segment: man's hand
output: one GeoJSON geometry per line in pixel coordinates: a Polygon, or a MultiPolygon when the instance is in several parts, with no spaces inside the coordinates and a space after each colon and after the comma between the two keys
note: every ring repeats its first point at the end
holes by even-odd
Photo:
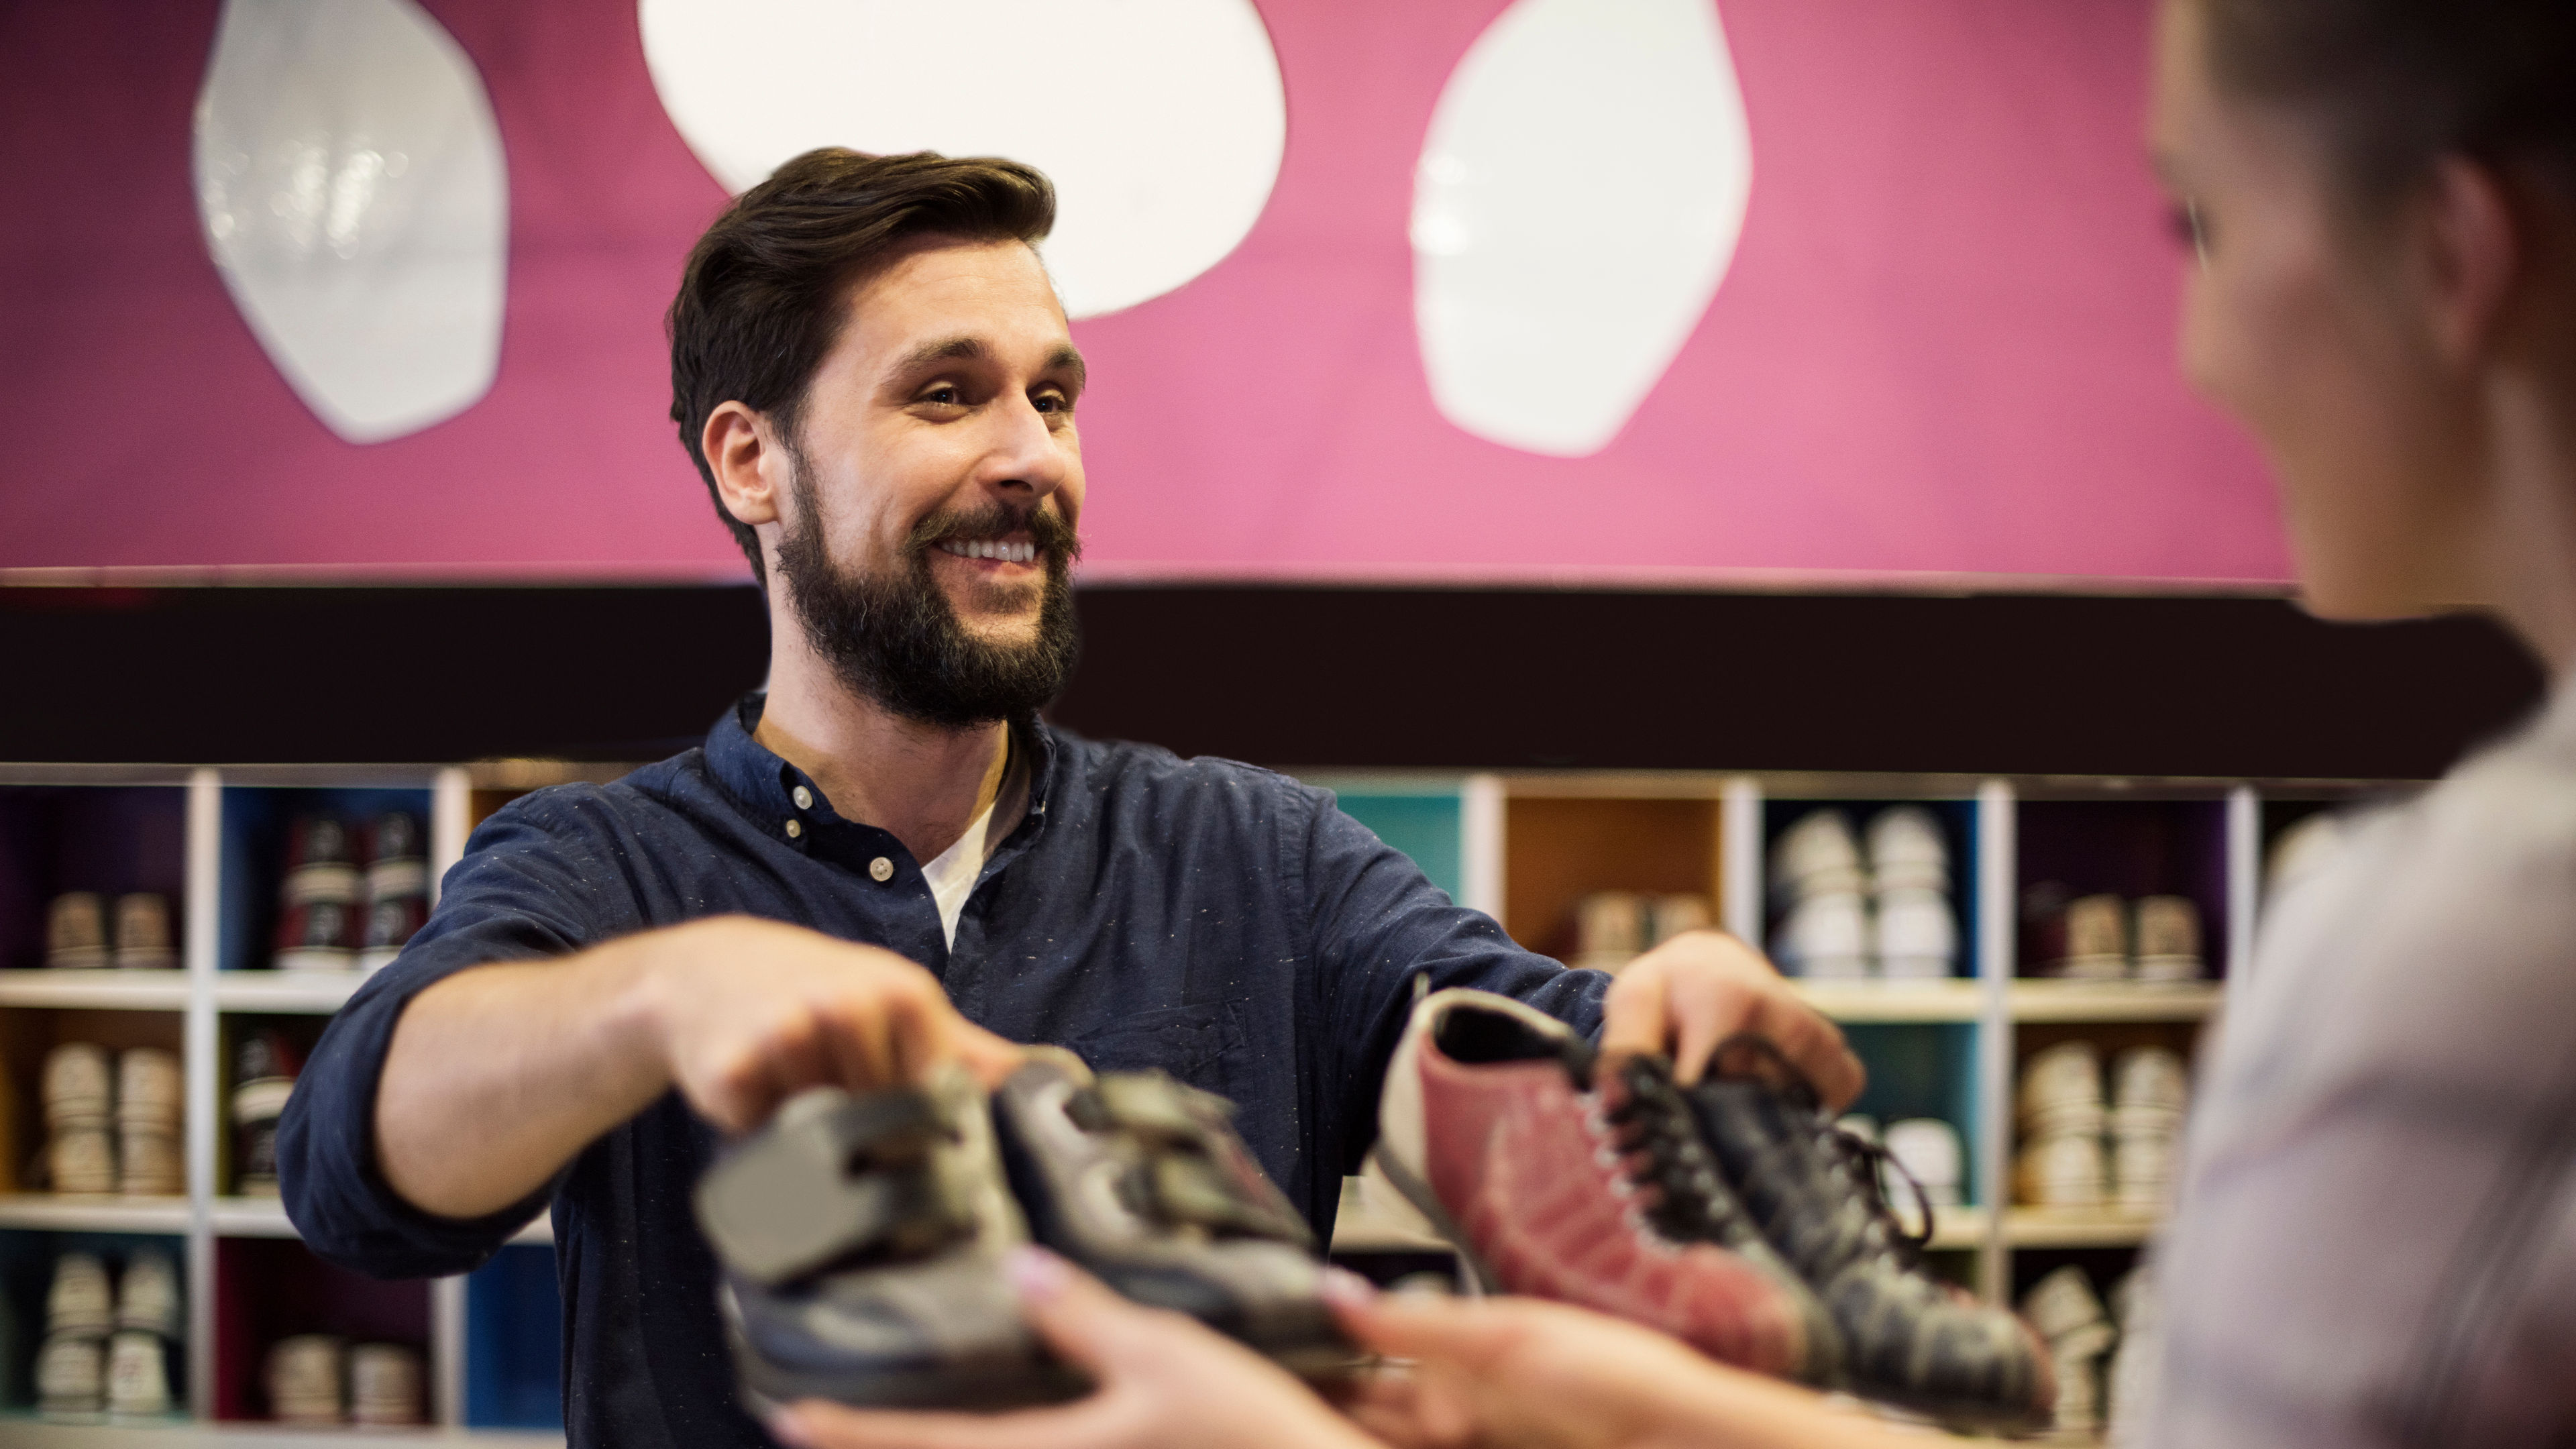
{"type": "Polygon", "coordinates": [[[1019,1064],[1019,1049],[962,1019],[929,972],[888,952],[773,921],[729,915],[631,935],[560,960],[491,964],[446,977],[409,1002],[397,1024],[376,1096],[376,1152],[385,1177],[406,1200],[435,1215],[470,1220],[516,1205],[541,1188],[574,1154],[676,1086],[698,1111],[731,1132],[757,1127],[786,1096],[825,1083],[862,1091],[917,1080],[940,1061],[961,1060],[990,1086],[1019,1064]]]}
{"type": "Polygon", "coordinates": [[[1733,937],[1718,931],[1691,931],[1638,957],[1617,975],[1607,997],[1601,1047],[1612,1058],[1636,1053],[1669,1053],[1679,1080],[1687,1085],[1700,1079],[1714,1045],[1732,1034],[1750,1033],[1766,1037],[1812,1081],[1827,1108],[1838,1113],[1858,1097],[1866,1081],[1865,1069],[1834,1024],[1806,1003],[1769,962],[1733,937]]]}
{"type": "Polygon", "coordinates": [[[1071,1404],[1000,1414],[864,1411],[814,1399],[792,1405],[769,1421],[772,1435],[797,1449],[1157,1449],[1178,1444],[1216,1449],[1366,1449],[1372,1442],[1280,1367],[1185,1316],[1132,1304],[1051,1254],[1022,1248],[1010,1260],[1026,1317],[1059,1359],[1091,1375],[1096,1391],[1071,1404]]]}
{"type": "Polygon", "coordinates": [[[834,1085],[860,1091],[919,1081],[935,1063],[960,1059],[989,1087],[1020,1064],[1020,1049],[961,1017],[929,971],[886,950],[841,940],[796,926],[751,917],[719,917],[659,932],[642,987],[668,1076],[697,1111],[730,1132],[757,1127],[779,1103],[809,1086],[834,1085]]]}

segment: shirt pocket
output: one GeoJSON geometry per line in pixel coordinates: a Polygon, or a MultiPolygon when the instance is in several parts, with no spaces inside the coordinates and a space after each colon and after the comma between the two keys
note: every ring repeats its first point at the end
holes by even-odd
{"type": "Polygon", "coordinates": [[[1142,1012],[1102,1026],[1066,1044],[1097,1072],[1112,1072],[1160,1069],[1193,1086],[1231,1097],[1231,1063],[1240,1057],[1246,1037],[1243,1001],[1228,1001],[1185,1005],[1142,1012]]]}

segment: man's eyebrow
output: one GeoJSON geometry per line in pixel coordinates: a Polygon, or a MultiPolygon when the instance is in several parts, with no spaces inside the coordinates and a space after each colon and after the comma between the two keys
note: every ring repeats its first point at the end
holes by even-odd
{"type": "Polygon", "coordinates": [[[950,360],[980,360],[988,355],[988,349],[980,339],[967,334],[926,342],[902,356],[893,370],[896,375],[905,375],[925,369],[938,362],[950,360]]]}
{"type": "Polygon", "coordinates": [[[1078,351],[1070,343],[1059,346],[1050,356],[1047,365],[1049,370],[1064,372],[1070,374],[1073,390],[1078,393],[1087,385],[1087,365],[1078,351]]]}
{"type": "MultiPolygon", "coordinates": [[[[925,342],[904,355],[891,371],[894,377],[903,377],[928,369],[939,362],[956,360],[979,361],[989,358],[992,352],[981,339],[969,334],[925,342]]],[[[1069,343],[1059,346],[1048,356],[1046,370],[1070,373],[1074,391],[1080,391],[1087,382],[1087,365],[1078,350],[1069,343]]]]}

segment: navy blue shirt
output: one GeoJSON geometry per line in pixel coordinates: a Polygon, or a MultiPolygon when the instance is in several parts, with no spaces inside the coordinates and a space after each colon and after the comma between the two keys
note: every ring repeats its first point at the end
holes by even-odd
{"type": "Polygon", "coordinates": [[[719,721],[705,745],[606,785],[553,787],[516,800],[476,829],[429,922],[395,963],[365,982],[325,1032],[286,1109],[277,1147],[286,1211],[309,1244],[328,1259],[380,1277],[447,1275],[473,1269],[551,1201],[565,1311],[566,1412],[571,1444],[645,1449],[767,1443],[736,1403],[714,1306],[715,1267],[691,1217],[690,1194],[718,1139],[674,1092],[584,1150],[543,1193],[478,1222],[435,1218],[401,1200],[379,1172],[372,1135],[376,1086],[396,1021],[410,998],[447,975],[490,962],[557,957],[630,933],[716,914],[749,913],[888,948],[931,969],[964,1015],[1010,1040],[1065,1044],[1101,1070],[1155,1066],[1237,1102],[1240,1133],[1293,1202],[1328,1237],[1341,1183],[1373,1141],[1380,1080],[1413,998],[1414,978],[1509,993],[1594,1033],[1608,979],[1520,950],[1488,916],[1455,906],[1413,863],[1335,807],[1330,794],[1266,770],[1130,744],[1090,742],[1031,720],[1014,735],[1033,762],[1026,812],[991,854],[948,945],[921,866],[890,832],[837,816],[807,776],[751,739],[763,700],[753,695],[719,721]]]}

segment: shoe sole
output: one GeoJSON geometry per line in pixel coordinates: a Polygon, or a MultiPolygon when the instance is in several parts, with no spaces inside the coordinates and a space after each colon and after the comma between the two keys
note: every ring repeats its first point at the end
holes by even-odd
{"type": "Polygon", "coordinates": [[[786,1372],[749,1351],[737,1336],[733,1345],[740,1389],[746,1410],[761,1418],[802,1399],[820,1399],[866,1409],[997,1411],[1062,1403],[1087,1395],[1094,1388],[1089,1378],[1061,1365],[1029,1364],[1004,1369],[966,1368],[886,1370],[854,1365],[846,1369],[786,1372]]]}

